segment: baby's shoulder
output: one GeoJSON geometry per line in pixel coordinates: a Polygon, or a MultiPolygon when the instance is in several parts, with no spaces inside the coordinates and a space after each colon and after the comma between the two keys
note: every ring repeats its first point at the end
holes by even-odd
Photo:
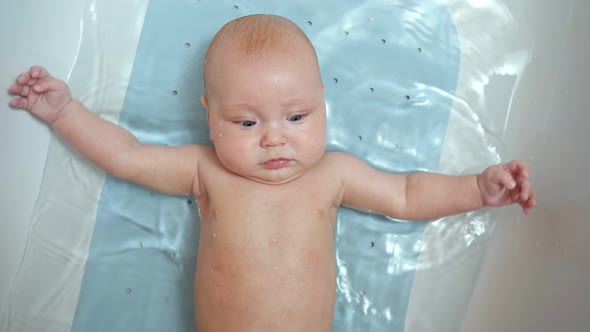
{"type": "Polygon", "coordinates": [[[346,152],[334,151],[329,151],[325,152],[322,158],[321,162],[330,163],[337,163],[349,161],[358,159],[357,157],[352,154],[346,152]]]}
{"type": "Polygon", "coordinates": [[[356,162],[360,159],[351,154],[343,152],[333,151],[327,151],[323,156],[319,163],[320,168],[331,173],[336,175],[342,172],[346,171],[350,164],[356,162]]]}

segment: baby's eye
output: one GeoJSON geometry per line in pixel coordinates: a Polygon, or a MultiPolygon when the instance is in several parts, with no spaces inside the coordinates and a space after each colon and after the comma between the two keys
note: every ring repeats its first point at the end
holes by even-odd
{"type": "Polygon", "coordinates": [[[236,122],[239,124],[244,127],[251,127],[255,125],[256,123],[257,122],[253,121],[245,120],[247,121],[242,121],[236,122]]]}
{"type": "Polygon", "coordinates": [[[306,116],[302,114],[298,114],[300,115],[295,115],[290,117],[288,120],[288,121],[295,122],[300,121],[306,116]]]}

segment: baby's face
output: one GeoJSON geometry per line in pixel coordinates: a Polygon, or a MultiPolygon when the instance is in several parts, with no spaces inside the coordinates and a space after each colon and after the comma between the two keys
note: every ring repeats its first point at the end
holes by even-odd
{"type": "Polygon", "coordinates": [[[320,160],[324,152],[326,143],[326,114],[324,98],[324,90],[314,58],[302,50],[301,54],[250,56],[241,55],[236,52],[226,52],[213,60],[210,80],[207,84],[208,95],[202,98],[203,105],[207,108],[210,131],[210,138],[214,144],[219,161],[230,171],[258,182],[273,184],[285,183],[297,178],[303,174],[320,160]]]}

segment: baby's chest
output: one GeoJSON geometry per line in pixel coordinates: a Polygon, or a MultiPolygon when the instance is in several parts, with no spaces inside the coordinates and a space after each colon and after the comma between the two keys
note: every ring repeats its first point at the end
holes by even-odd
{"type": "Polygon", "coordinates": [[[257,212],[284,216],[295,214],[308,214],[327,213],[329,209],[340,204],[339,199],[341,188],[337,183],[316,177],[310,176],[305,176],[299,179],[283,184],[265,184],[246,179],[231,177],[226,178],[218,182],[224,184],[211,187],[207,189],[207,202],[211,212],[229,208],[245,213],[259,211],[257,212]]]}
{"type": "Polygon", "coordinates": [[[339,190],[334,186],[316,186],[310,182],[299,181],[299,182],[280,185],[263,185],[248,183],[236,183],[209,191],[206,204],[200,204],[201,211],[202,227],[210,228],[212,232],[224,230],[231,233],[235,230],[254,230],[252,235],[267,237],[271,242],[286,233],[295,234],[301,232],[305,233],[319,231],[332,231],[334,226],[338,209],[338,200],[339,190]]]}
{"type": "Polygon", "coordinates": [[[335,216],[338,207],[334,203],[336,194],[328,194],[317,191],[281,190],[260,191],[254,190],[249,190],[240,191],[238,187],[233,190],[221,191],[209,197],[207,219],[214,220],[218,219],[233,220],[243,220],[247,221],[264,219],[273,222],[292,220],[303,220],[330,219],[335,216]]]}

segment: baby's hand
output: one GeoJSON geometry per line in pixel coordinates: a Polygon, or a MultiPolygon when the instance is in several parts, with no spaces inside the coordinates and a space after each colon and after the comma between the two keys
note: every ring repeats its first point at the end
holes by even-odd
{"type": "Polygon", "coordinates": [[[34,115],[48,123],[51,124],[58,119],[66,105],[68,105],[72,99],[71,95],[66,83],[50,76],[45,68],[38,66],[32,66],[30,70],[19,75],[15,84],[10,87],[9,92],[16,95],[21,96],[12,99],[9,104],[16,108],[26,109],[34,115]]]}
{"type": "Polygon", "coordinates": [[[527,164],[521,161],[511,161],[510,163],[492,166],[486,169],[483,173],[478,176],[478,185],[482,198],[482,202],[487,206],[503,206],[509,204],[516,203],[520,204],[525,214],[528,214],[532,208],[536,207],[536,194],[529,179],[529,168],[527,164]]]}

